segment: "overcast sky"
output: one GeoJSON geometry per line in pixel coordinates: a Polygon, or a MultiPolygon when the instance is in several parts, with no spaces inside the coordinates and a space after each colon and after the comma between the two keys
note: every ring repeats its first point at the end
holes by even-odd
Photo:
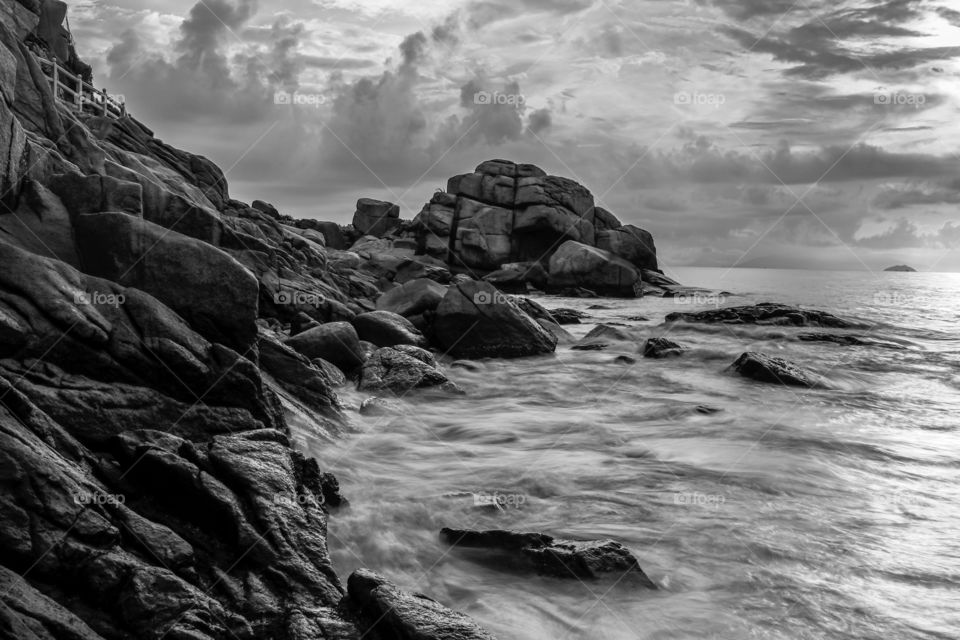
{"type": "Polygon", "coordinates": [[[531,163],[581,182],[624,221],[641,225],[654,233],[665,266],[771,266],[876,269],[905,261],[922,270],[960,270],[960,8],[954,0],[859,2],[834,0],[73,0],[70,17],[81,54],[95,67],[96,83],[126,97],[129,110],[167,142],[214,159],[227,173],[233,197],[243,200],[264,199],[290,215],[348,222],[360,196],[396,201],[410,219],[447,179],[493,157],[531,163]]]}

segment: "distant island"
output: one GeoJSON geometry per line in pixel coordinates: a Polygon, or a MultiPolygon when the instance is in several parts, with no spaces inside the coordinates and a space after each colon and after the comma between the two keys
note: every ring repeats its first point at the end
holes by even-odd
{"type": "Polygon", "coordinates": [[[883,271],[890,272],[916,272],[917,270],[909,266],[905,265],[896,265],[887,268],[883,271]]]}

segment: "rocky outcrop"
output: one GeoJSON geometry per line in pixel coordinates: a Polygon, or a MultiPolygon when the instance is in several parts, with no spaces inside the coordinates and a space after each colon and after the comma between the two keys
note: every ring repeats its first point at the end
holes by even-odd
{"type": "Polygon", "coordinates": [[[616,578],[630,577],[646,588],[657,589],[656,585],[646,576],[634,555],[622,545],[612,540],[599,540],[581,541],[558,539],[541,533],[524,533],[502,530],[476,531],[445,528],[440,533],[440,541],[458,548],[486,550],[491,553],[499,552],[514,555],[523,560],[536,572],[562,578],[595,579],[605,574],[614,574],[616,578]]]}
{"type": "Polygon", "coordinates": [[[437,309],[434,330],[439,345],[449,354],[456,358],[512,358],[530,356],[554,352],[558,340],[521,310],[516,303],[505,297],[489,283],[470,281],[450,287],[445,297],[437,309]]]}
{"type": "Polygon", "coordinates": [[[774,357],[754,352],[748,352],[741,355],[732,366],[741,376],[762,382],[777,383],[787,386],[791,386],[811,388],[831,388],[829,382],[822,376],[781,358],[774,357]]]}
{"type": "Polygon", "coordinates": [[[750,324],[780,326],[847,328],[864,328],[864,324],[838,317],[823,311],[804,309],[776,303],[764,303],[756,305],[715,309],[694,313],[672,313],[666,316],[666,321],[671,322],[680,321],[694,323],[750,324]]]}
{"type": "Polygon", "coordinates": [[[886,272],[916,272],[917,270],[907,265],[894,265],[883,270],[886,272]]]}
{"type": "Polygon", "coordinates": [[[536,166],[499,160],[481,163],[473,173],[452,177],[445,192],[438,192],[415,219],[418,246],[421,251],[447,260],[452,266],[468,270],[503,271],[497,278],[511,284],[542,281],[543,272],[528,266],[522,269],[506,268],[511,263],[546,264],[561,245],[569,240],[600,249],[625,260],[637,270],[657,268],[656,251],[650,234],[634,226],[624,227],[610,212],[595,206],[593,195],[585,187],[569,179],[548,175],[536,166]]]}
{"type": "Polygon", "coordinates": [[[353,572],[348,581],[348,592],[351,605],[357,610],[366,636],[404,640],[494,640],[494,636],[480,627],[469,617],[451,610],[434,600],[422,594],[412,594],[404,592],[381,576],[369,570],[363,569],[353,572]]]}

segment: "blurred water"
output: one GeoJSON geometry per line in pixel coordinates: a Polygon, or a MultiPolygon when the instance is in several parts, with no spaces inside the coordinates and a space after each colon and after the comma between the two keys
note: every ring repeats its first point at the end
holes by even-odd
{"type": "MultiPolygon", "coordinates": [[[[357,431],[333,442],[298,431],[299,444],[337,475],[352,505],[330,518],[330,547],[338,570],[344,575],[363,565],[471,615],[501,638],[538,639],[895,639],[960,638],[960,404],[960,274],[862,273],[762,270],[677,269],[673,275],[683,282],[731,292],[725,299],[576,300],[549,297],[539,301],[549,308],[600,305],[590,323],[566,328],[581,337],[599,321],[642,327],[648,336],[665,335],[692,348],[682,359],[614,364],[617,354],[637,355],[634,348],[585,353],[560,347],[555,356],[510,361],[486,360],[478,372],[445,368],[469,394],[463,398],[406,397],[407,416],[356,420],[357,431]],[[571,582],[478,565],[438,544],[437,533],[441,527],[508,528],[582,538],[611,537],[629,546],[662,590],[650,593],[615,581],[571,582]],[[798,304],[875,322],[870,335],[905,345],[905,350],[798,342],[793,328],[662,325],[666,313],[764,301],[798,304]],[[725,370],[746,349],[785,357],[828,375],[842,390],[791,390],[744,380],[725,370]],[[507,494],[520,506],[500,512],[475,507],[470,491],[507,494]],[[697,404],[722,410],[709,416],[696,411],[697,404]],[[626,320],[642,314],[650,321],[626,320]]],[[[362,396],[347,392],[345,400],[356,407],[362,396]]]]}

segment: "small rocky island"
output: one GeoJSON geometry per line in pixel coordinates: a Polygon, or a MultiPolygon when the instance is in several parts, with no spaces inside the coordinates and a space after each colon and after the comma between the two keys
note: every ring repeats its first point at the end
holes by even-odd
{"type": "Polygon", "coordinates": [[[917,270],[907,265],[894,265],[896,266],[891,266],[883,270],[889,272],[916,272],[917,270]]]}

